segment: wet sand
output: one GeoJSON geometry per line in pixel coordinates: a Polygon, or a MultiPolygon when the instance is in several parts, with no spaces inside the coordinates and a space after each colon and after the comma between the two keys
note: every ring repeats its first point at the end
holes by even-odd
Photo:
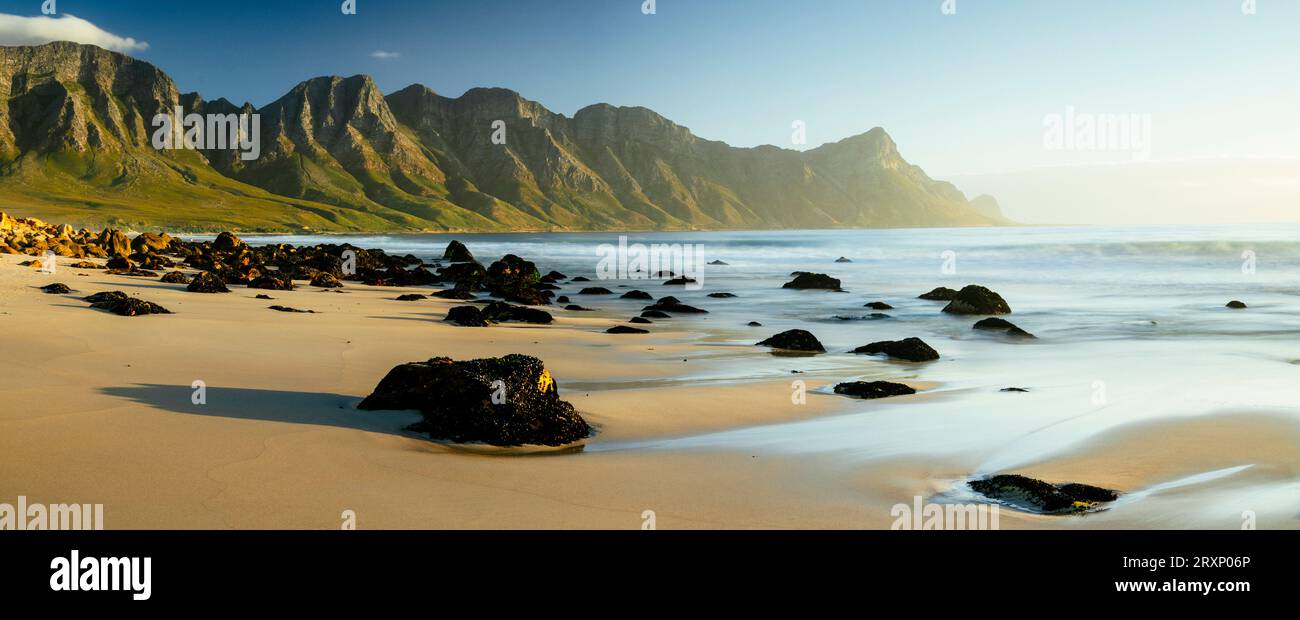
{"type": "MultiPolygon", "coordinates": [[[[649,509],[659,528],[889,528],[893,504],[939,496],[979,466],[979,454],[899,458],[827,453],[802,454],[734,448],[676,448],[659,445],[660,439],[830,416],[871,414],[873,404],[820,393],[831,380],[823,374],[695,381],[737,357],[767,353],[718,349],[691,336],[689,319],[659,323],[648,337],[602,334],[614,322],[554,309],[556,325],[461,328],[441,322],[450,300],[394,301],[409,290],[347,284],[340,294],[302,286],[297,291],[256,291],[233,285],[229,294],[188,294],[183,286],[64,267],[54,276],[16,265],[26,257],[0,255],[0,501],[103,503],[106,528],[338,528],[343,510],[355,510],[360,528],[640,528],[649,509]],[[523,352],[543,359],[568,400],[599,430],[582,451],[501,451],[436,443],[402,430],[417,413],[357,411],[355,406],[395,364],[440,356],[467,359],[523,352]],[[125,318],[91,309],[78,297],[117,289],[166,306],[176,314],[125,318]],[[33,287],[58,281],[75,289],[73,295],[48,295],[33,287]],[[807,405],[792,404],[790,382],[807,381],[807,405]],[[318,314],[287,314],[266,309],[272,303],[313,310],[318,314]],[[207,404],[190,402],[196,379],[207,385],[207,404]]],[[[1239,527],[1241,510],[1257,510],[1260,527],[1296,527],[1299,426],[1289,417],[1225,415],[1120,427],[1020,470],[1051,481],[1084,481],[1135,494],[1111,510],[1082,517],[1042,517],[1002,511],[1001,527],[1239,527]],[[1245,470],[1161,490],[1152,488],[1208,472],[1245,466],[1245,470]]]]}

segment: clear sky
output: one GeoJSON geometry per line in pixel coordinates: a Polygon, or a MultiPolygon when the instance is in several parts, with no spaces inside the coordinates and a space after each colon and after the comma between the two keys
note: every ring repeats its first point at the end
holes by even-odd
{"type": "MultiPolygon", "coordinates": [[[[1149,160],[1161,163],[1208,159],[1300,159],[1300,0],[1257,0],[1254,15],[1242,12],[1247,0],[954,0],[956,14],[944,14],[945,0],[656,0],[653,16],[642,13],[643,0],[357,0],[357,15],[343,15],[340,0],[57,0],[58,13],[76,15],[113,34],[148,44],[129,53],[160,65],[184,90],[263,106],[304,79],[320,75],[370,73],[387,93],[418,81],[449,97],[475,86],[506,86],[564,115],[595,102],[647,106],[703,136],[743,147],[765,143],[803,149],[882,126],[895,138],[904,156],[937,177],[993,192],[1008,174],[1040,168],[1132,161],[1128,150],[1044,149],[1044,119],[1072,108],[1085,115],[1137,115],[1150,121],[1149,160]],[[791,145],[791,122],[806,122],[808,145],[791,145]]],[[[42,0],[0,0],[0,14],[38,16],[42,0]]]]}

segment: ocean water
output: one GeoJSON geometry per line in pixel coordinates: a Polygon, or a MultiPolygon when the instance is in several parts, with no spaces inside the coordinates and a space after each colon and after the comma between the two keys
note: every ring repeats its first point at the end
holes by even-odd
{"type": "MultiPolygon", "coordinates": [[[[700,351],[690,382],[768,381],[799,369],[805,377],[837,381],[881,379],[933,383],[928,399],[860,401],[849,414],[627,445],[598,443],[588,449],[759,449],[795,453],[833,453],[860,460],[905,455],[974,455],[974,474],[1004,471],[1074,448],[1108,430],[1136,422],[1214,414],[1263,413],[1300,417],[1300,225],[1272,226],[1125,228],[1037,228],[629,233],[627,243],[697,244],[705,261],[722,260],[728,265],[704,267],[701,291],[663,285],[660,280],[595,280],[603,244],[618,244],[618,233],[344,236],[350,243],[435,260],[452,237],[463,241],[484,264],[510,252],[535,261],[543,272],[554,269],[621,292],[634,287],[708,309],[709,315],[680,315],[650,328],[679,327],[700,351]],[[1014,310],[1007,318],[1039,338],[1019,341],[970,329],[978,317],[944,315],[941,303],[916,299],[937,285],[957,288],[974,282],[998,291],[1014,310]],[[920,337],[940,352],[941,361],[909,365],[845,352],[864,343],[913,336],[920,337]],[[814,332],[830,353],[814,357],[778,357],[752,344],[779,331],[798,327],[814,332]],[[826,273],[842,280],[845,292],[782,290],[795,270],[826,273]],[[871,300],[890,303],[889,318],[869,319],[871,300]],[[1234,298],[1250,305],[1246,311],[1224,308],[1234,298]],[[735,299],[708,298],[709,292],[732,292],[735,299]],[[1012,386],[1029,389],[1028,394],[999,391],[1012,386]]],[[[580,285],[566,285],[562,292],[614,322],[636,315],[645,302],[573,295],[580,285]]],[[[573,390],[621,389],[645,385],[625,379],[566,386],[573,390]]],[[[249,242],[318,243],[341,237],[250,237],[249,242]]],[[[822,392],[808,398],[842,398],[822,392]]]]}

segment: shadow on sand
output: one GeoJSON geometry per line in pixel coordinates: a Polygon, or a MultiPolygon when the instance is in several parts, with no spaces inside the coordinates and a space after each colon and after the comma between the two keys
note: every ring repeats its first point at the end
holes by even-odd
{"type": "Polygon", "coordinates": [[[169,412],[247,420],[254,420],[335,427],[412,437],[421,437],[403,429],[422,418],[417,411],[363,411],[356,409],[357,397],[330,393],[316,393],[207,386],[205,404],[194,404],[192,400],[195,390],[188,386],[145,384],[127,386],[102,388],[101,393],[123,398],[169,412]]]}

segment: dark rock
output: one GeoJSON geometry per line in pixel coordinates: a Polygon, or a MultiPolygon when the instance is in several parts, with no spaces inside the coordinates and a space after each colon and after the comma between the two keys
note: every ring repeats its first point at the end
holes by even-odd
{"type": "Polygon", "coordinates": [[[145,232],[136,236],[131,242],[131,247],[135,253],[156,253],[165,252],[170,245],[173,239],[165,233],[159,234],[149,232],[145,232]]]}
{"type": "Polygon", "coordinates": [[[573,278],[569,281],[574,282],[587,282],[591,281],[587,278],[582,276],[578,276],[573,278]]]}
{"type": "Polygon", "coordinates": [[[273,305],[268,308],[276,311],[290,313],[316,313],[312,310],[303,310],[281,305],[273,305]]]}
{"type": "Polygon", "coordinates": [[[553,270],[544,276],[545,280],[546,279],[553,282],[565,279],[568,277],[564,274],[554,270],[553,270]]]}
{"type": "Polygon", "coordinates": [[[417,301],[427,299],[428,297],[424,295],[420,294],[402,294],[395,299],[398,301],[417,301]]]}
{"type": "Polygon", "coordinates": [[[721,260],[715,260],[708,263],[707,262],[708,265],[719,266],[725,266],[729,264],[721,260]]]}
{"type": "Polygon", "coordinates": [[[136,268],[135,264],[130,259],[125,256],[114,256],[106,261],[105,266],[107,270],[130,271],[136,268]]]}
{"type": "Polygon", "coordinates": [[[612,291],[603,287],[588,287],[580,290],[577,294],[582,295],[603,295],[612,294],[612,291]]]}
{"type": "Polygon", "coordinates": [[[79,269],[102,269],[105,268],[93,262],[87,261],[79,261],[69,265],[69,267],[79,269]]]}
{"type": "Polygon", "coordinates": [[[593,311],[592,309],[586,308],[576,304],[572,304],[564,307],[565,310],[572,311],[593,311]]]}
{"type": "Polygon", "coordinates": [[[343,286],[337,277],[330,273],[323,272],[319,272],[312,277],[310,281],[310,286],[321,288],[338,288],[343,286]]]}
{"type": "Polygon", "coordinates": [[[187,291],[201,293],[228,293],[230,292],[222,278],[211,272],[202,272],[194,276],[187,288],[187,291]]]}
{"type": "Polygon", "coordinates": [[[562,295],[558,297],[554,300],[558,303],[566,304],[571,302],[570,298],[567,296],[562,295]]]}
{"type": "Polygon", "coordinates": [[[837,259],[833,262],[840,263],[849,263],[853,262],[852,260],[842,256],[837,259]]]}
{"type": "Polygon", "coordinates": [[[707,295],[708,297],[713,298],[733,298],[738,297],[734,294],[729,292],[715,292],[707,295]]]}
{"type": "Polygon", "coordinates": [[[1028,338],[1035,338],[1035,336],[1006,320],[994,317],[988,317],[977,322],[973,325],[973,329],[989,331],[1001,331],[1008,335],[1012,336],[1028,338]]]}
{"type": "Polygon", "coordinates": [[[625,293],[619,297],[623,299],[648,300],[653,300],[653,296],[646,292],[639,290],[632,290],[625,293]]]}
{"type": "Polygon", "coordinates": [[[190,277],[180,271],[172,271],[165,274],[161,277],[160,281],[164,283],[175,284],[185,284],[190,282],[190,277]]]}
{"type": "Polygon", "coordinates": [[[99,293],[84,299],[91,303],[92,308],[105,310],[123,316],[137,316],[151,314],[171,314],[170,311],[157,304],[136,298],[132,298],[119,291],[99,293]]]}
{"type": "Polygon", "coordinates": [[[1226,306],[1227,308],[1236,309],[1246,309],[1247,305],[1239,300],[1234,300],[1227,303],[1226,306]]]}
{"type": "Polygon", "coordinates": [[[614,334],[644,334],[649,333],[648,330],[621,325],[617,325],[606,330],[605,333],[614,334]]]}
{"type": "Polygon", "coordinates": [[[53,283],[40,287],[41,290],[48,294],[68,294],[73,291],[66,285],[61,283],[53,283]]]}
{"type": "Polygon", "coordinates": [[[453,262],[474,262],[475,258],[465,245],[457,240],[452,240],[445,249],[442,259],[453,262]]]}
{"type": "Polygon", "coordinates": [[[443,280],[454,282],[457,288],[463,288],[467,290],[481,290],[488,277],[487,269],[477,262],[461,262],[452,264],[439,270],[437,277],[443,280]]]}
{"type": "Polygon", "coordinates": [[[665,319],[671,318],[670,314],[657,310],[647,310],[642,312],[640,316],[644,318],[665,319]]]}
{"type": "Polygon", "coordinates": [[[570,404],[559,399],[556,383],[538,358],[514,354],[503,357],[456,362],[448,358],[434,358],[427,361],[404,364],[391,370],[358,408],[366,410],[419,410],[424,420],[412,428],[428,433],[431,437],[459,442],[482,442],[498,446],[535,445],[560,446],[578,441],[590,435],[591,429],[570,404]]]}
{"type": "Polygon", "coordinates": [[[938,287],[928,292],[917,297],[920,299],[938,301],[952,301],[958,295],[958,291],[945,287],[938,287]]]}
{"type": "Polygon", "coordinates": [[[645,318],[641,317],[633,317],[627,322],[635,324],[652,324],[653,322],[645,318]]]}
{"type": "Polygon", "coordinates": [[[490,265],[487,271],[486,286],[493,292],[508,295],[517,295],[526,289],[530,289],[541,282],[541,275],[534,263],[523,259],[513,254],[508,254],[490,265]]]}
{"type": "MultiPolygon", "coordinates": [[[[661,297],[655,304],[643,307],[643,311],[649,311],[653,310],[662,312],[696,314],[708,313],[708,311],[681,303],[677,298],[670,296],[661,297]]],[[[643,313],[642,316],[648,316],[643,313]]]]}
{"type": "Polygon", "coordinates": [[[807,331],[799,329],[792,329],[775,335],[755,344],[759,346],[767,346],[780,349],[797,351],[826,352],[823,346],[814,335],[807,331]]]}
{"type": "Polygon", "coordinates": [[[1118,498],[1118,492],[1094,486],[1074,483],[1056,485],[1024,476],[1002,474],[979,480],[973,480],[968,483],[971,489],[992,499],[1001,501],[1021,509],[1047,514],[1070,514],[1091,511],[1118,498]]]}
{"type": "Polygon", "coordinates": [[[982,286],[974,285],[968,285],[956,294],[947,306],[943,307],[943,312],[957,314],[1008,314],[1012,312],[1008,304],[1000,295],[982,286]]]}
{"type": "Polygon", "coordinates": [[[264,294],[259,294],[255,296],[255,299],[266,300],[273,300],[274,298],[268,295],[264,294]]]}
{"type": "Polygon", "coordinates": [[[479,308],[474,306],[459,306],[449,309],[444,321],[457,323],[462,326],[477,327],[485,327],[489,324],[483,317],[479,308]]]}
{"type": "Polygon", "coordinates": [[[454,288],[446,289],[432,293],[431,296],[444,299],[467,300],[472,299],[476,296],[472,292],[466,289],[454,288]]]}
{"type": "Polygon", "coordinates": [[[795,279],[790,282],[785,283],[782,288],[793,289],[820,289],[837,291],[842,290],[840,280],[823,274],[804,272],[797,272],[795,279]]]}
{"type": "Polygon", "coordinates": [[[220,252],[233,252],[245,249],[248,247],[244,241],[232,233],[228,232],[221,232],[213,242],[213,249],[220,252]]]}
{"type": "Polygon", "coordinates": [[[834,388],[835,393],[866,399],[874,399],[905,395],[915,394],[916,390],[906,385],[885,381],[878,381],[866,382],[858,381],[837,384],[834,388]]]}
{"type": "Polygon", "coordinates": [[[681,285],[694,284],[698,282],[695,279],[682,276],[684,277],[673,278],[664,282],[664,285],[681,285]]]}
{"type": "Polygon", "coordinates": [[[887,310],[894,309],[894,307],[886,303],[877,301],[878,302],[871,302],[864,305],[864,307],[870,308],[876,310],[887,310]]]}
{"type": "Polygon", "coordinates": [[[1024,388],[1016,387],[1008,387],[1000,390],[1000,392],[1005,392],[1026,393],[1030,391],[1024,388]]]}
{"type": "Polygon", "coordinates": [[[517,306],[502,302],[495,302],[490,303],[482,309],[482,315],[485,320],[496,322],[520,322],[536,324],[549,324],[553,322],[553,315],[539,309],[522,306],[517,306]]]}
{"type": "Polygon", "coordinates": [[[864,316],[835,315],[831,318],[844,321],[857,320],[875,320],[888,319],[892,318],[890,315],[882,313],[871,313],[871,314],[864,316]]]}
{"type": "Polygon", "coordinates": [[[859,354],[884,354],[890,357],[913,362],[920,362],[936,360],[940,358],[939,353],[919,338],[913,337],[898,341],[884,341],[876,342],[856,348],[851,352],[859,354]]]}
{"type": "Polygon", "coordinates": [[[270,290],[292,291],[294,288],[292,281],[287,275],[280,274],[276,272],[267,272],[251,280],[247,285],[248,288],[270,290]]]}
{"type": "Polygon", "coordinates": [[[760,327],[763,325],[759,322],[755,321],[750,321],[747,325],[751,327],[760,327]]]}

